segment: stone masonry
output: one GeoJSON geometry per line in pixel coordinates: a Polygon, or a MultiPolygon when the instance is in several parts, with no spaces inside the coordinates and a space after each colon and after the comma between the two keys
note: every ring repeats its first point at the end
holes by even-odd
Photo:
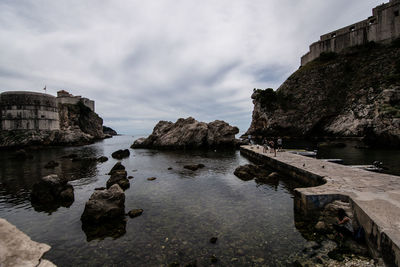
{"type": "Polygon", "coordinates": [[[341,52],[346,48],[359,45],[363,45],[369,42],[377,42],[388,43],[400,37],[400,0],[390,0],[389,3],[383,4],[378,6],[373,9],[373,15],[367,19],[326,34],[322,35],[319,41],[310,45],[310,51],[301,58],[301,66],[303,66],[317,58],[324,52],[341,52]]]}

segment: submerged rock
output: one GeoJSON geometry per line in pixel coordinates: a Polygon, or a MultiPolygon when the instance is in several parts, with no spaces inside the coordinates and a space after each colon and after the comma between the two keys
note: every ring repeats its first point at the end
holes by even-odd
{"type": "Polygon", "coordinates": [[[146,179],[149,181],[153,181],[157,179],[156,177],[150,177],[146,179]]]}
{"type": "Polygon", "coordinates": [[[126,150],[119,150],[112,153],[112,156],[113,158],[121,160],[122,159],[130,156],[130,153],[128,149],[124,149],[126,150]]]}
{"type": "Polygon", "coordinates": [[[205,147],[235,147],[235,136],[239,131],[238,127],[233,127],[223,121],[216,120],[216,121],[210,123],[198,122],[194,118],[190,117],[186,119],[180,118],[174,123],[165,121],[161,121],[154,127],[153,132],[148,138],[141,138],[135,141],[131,148],[160,148],[183,149],[205,147]]]}
{"type": "Polygon", "coordinates": [[[143,213],[143,209],[133,209],[128,212],[129,217],[133,218],[139,216],[143,213]]]}
{"type": "Polygon", "coordinates": [[[122,189],[118,184],[113,184],[109,189],[103,190],[97,190],[92,194],[90,198],[86,203],[84,211],[81,217],[82,222],[87,223],[97,224],[101,222],[118,218],[123,218],[125,214],[125,195],[122,189]]]}
{"type": "Polygon", "coordinates": [[[215,244],[217,242],[218,238],[217,237],[214,237],[210,238],[209,242],[213,244],[215,244]]]}
{"type": "Polygon", "coordinates": [[[69,207],[73,203],[74,199],[74,191],[72,185],[68,184],[66,180],[59,177],[55,174],[52,174],[41,178],[39,182],[34,184],[31,194],[31,199],[32,205],[40,210],[53,210],[61,206],[69,207]]]}
{"type": "Polygon", "coordinates": [[[49,161],[44,167],[44,168],[48,168],[48,169],[57,167],[58,165],[59,167],[59,163],[52,160],[53,161],[49,161]]]}
{"type": "Polygon", "coordinates": [[[254,178],[266,178],[268,175],[268,171],[258,166],[251,164],[247,164],[238,167],[235,169],[234,174],[236,176],[242,180],[247,181],[251,180],[254,178]]]}
{"type": "Polygon", "coordinates": [[[203,168],[206,166],[203,164],[193,164],[189,165],[185,165],[184,168],[187,169],[194,171],[198,170],[199,168],[203,168]]]}
{"type": "Polygon", "coordinates": [[[102,163],[108,161],[108,157],[102,156],[98,158],[97,161],[102,163]]]}

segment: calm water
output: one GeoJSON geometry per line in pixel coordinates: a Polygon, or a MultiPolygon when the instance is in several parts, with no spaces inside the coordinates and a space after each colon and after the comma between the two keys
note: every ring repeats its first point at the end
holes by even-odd
{"type": "Polygon", "coordinates": [[[218,263],[224,265],[259,265],[264,264],[281,266],[287,261],[289,256],[301,250],[306,241],[295,227],[291,188],[297,185],[289,185],[283,181],[277,181],[269,185],[259,185],[252,181],[244,182],[233,175],[234,168],[249,162],[237,152],[161,152],[149,150],[131,150],[131,156],[123,161],[129,175],[133,175],[130,188],[126,192],[126,211],[136,208],[144,209],[143,215],[126,221],[111,227],[111,231],[85,233],[82,229],[80,218],[86,202],[96,187],[104,186],[108,177],[107,173],[117,161],[111,158],[105,163],[92,163],[74,162],[60,157],[72,153],[87,156],[110,156],[112,152],[120,148],[127,148],[133,141],[132,137],[123,136],[105,140],[90,146],[71,148],[56,148],[31,152],[35,158],[24,161],[9,160],[10,152],[0,151],[0,217],[5,218],[31,237],[33,240],[50,244],[52,248],[45,257],[60,266],[88,266],[105,265],[154,266],[176,262],[183,264],[196,260],[198,265],[209,265],[211,255],[218,257],[218,263]],[[51,212],[37,211],[32,207],[29,197],[32,186],[39,178],[53,172],[63,175],[70,179],[75,191],[75,201],[69,208],[61,207],[51,212]],[[194,172],[183,169],[183,165],[190,163],[202,163],[207,167],[194,172]],[[53,171],[46,170],[43,166],[52,159],[62,164],[53,171]],[[209,243],[209,239],[214,236],[219,237],[216,244],[209,243]],[[156,181],[146,181],[151,176],[157,177],[156,181]]]}
{"type": "Polygon", "coordinates": [[[295,226],[302,224],[294,213],[292,189],[299,185],[284,179],[266,184],[258,184],[253,181],[244,182],[233,175],[235,167],[249,162],[236,151],[222,152],[214,151],[204,152],[171,152],[140,149],[130,151],[132,156],[122,161],[129,175],[135,176],[129,189],[125,191],[126,197],[125,206],[126,211],[136,208],[145,209],[142,216],[124,221],[113,225],[107,229],[82,229],[80,218],[86,202],[96,187],[105,186],[109,171],[117,161],[110,157],[111,153],[120,148],[128,148],[133,141],[133,137],[121,136],[83,147],[48,149],[30,152],[35,158],[22,161],[10,160],[11,152],[0,151],[0,217],[5,218],[31,237],[33,240],[50,244],[52,248],[45,257],[60,266],[98,266],[102,265],[135,266],[154,266],[167,265],[173,262],[184,264],[197,261],[198,266],[210,265],[210,256],[215,255],[222,266],[256,266],[265,264],[269,266],[286,266],[293,256],[301,251],[307,241],[295,226]],[[75,189],[75,202],[68,208],[60,207],[56,210],[40,211],[32,207],[29,196],[33,184],[41,177],[54,172],[67,177],[75,189]],[[72,162],[61,157],[72,153],[89,157],[98,157],[104,155],[110,158],[106,163],[72,162]],[[183,169],[184,164],[203,163],[206,167],[194,172],[183,169]],[[43,167],[50,160],[57,160],[61,165],[52,171],[43,167]],[[217,244],[210,244],[209,239],[214,236],[218,237],[217,244]],[[147,181],[146,177],[157,177],[156,181],[147,181]]]}

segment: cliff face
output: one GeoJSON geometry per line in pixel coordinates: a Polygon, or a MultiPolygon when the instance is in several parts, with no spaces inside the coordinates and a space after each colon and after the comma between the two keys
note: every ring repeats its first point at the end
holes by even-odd
{"type": "Polygon", "coordinates": [[[254,107],[252,122],[247,134],[268,136],[307,137],[363,137],[367,143],[378,145],[400,146],[400,43],[396,41],[389,45],[380,45],[372,43],[362,47],[355,47],[347,50],[340,54],[328,53],[302,67],[288,78],[279,88],[276,92],[271,89],[261,90],[255,90],[252,96],[254,107]]]}
{"type": "Polygon", "coordinates": [[[84,133],[88,134],[92,136],[96,139],[104,138],[103,129],[103,120],[94,112],[80,102],[76,105],[70,104],[59,104],[60,129],[63,130],[78,129],[84,133]]]}

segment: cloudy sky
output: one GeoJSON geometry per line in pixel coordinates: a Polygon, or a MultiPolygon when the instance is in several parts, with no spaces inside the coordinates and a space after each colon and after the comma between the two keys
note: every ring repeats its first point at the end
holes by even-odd
{"type": "Polygon", "coordinates": [[[382,0],[164,0],[57,0],[0,0],[0,92],[15,90],[26,90],[43,92],[42,88],[47,85],[47,92],[55,95],[58,90],[64,89],[75,95],[82,95],[96,101],[96,112],[104,119],[104,123],[122,133],[138,135],[150,133],[155,124],[160,120],[176,121],[180,117],[192,116],[201,121],[210,121],[221,119],[239,127],[242,132],[246,131],[250,124],[253,105],[250,98],[253,88],[276,88],[293,72],[299,67],[300,57],[308,51],[308,46],[323,34],[371,16],[371,8],[381,4],[382,0]]]}

